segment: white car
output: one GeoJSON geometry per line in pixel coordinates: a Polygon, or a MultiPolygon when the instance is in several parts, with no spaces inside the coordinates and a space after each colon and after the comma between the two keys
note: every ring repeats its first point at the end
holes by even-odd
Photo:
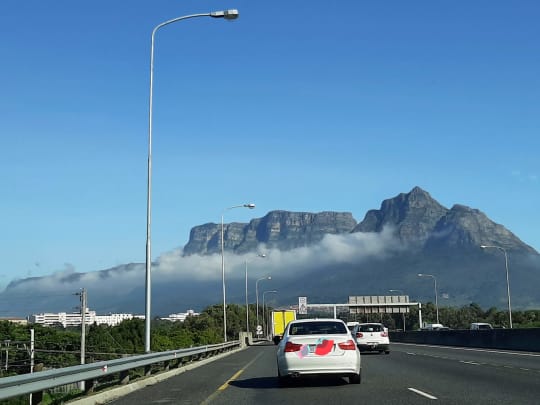
{"type": "Polygon", "coordinates": [[[377,351],[380,353],[390,354],[390,344],[388,330],[382,323],[360,323],[353,328],[352,333],[355,338],[358,347],[360,351],[377,351]]]}
{"type": "Polygon", "coordinates": [[[281,383],[287,382],[289,378],[310,375],[330,375],[345,376],[349,378],[349,383],[360,384],[361,380],[361,363],[360,354],[349,330],[344,322],[338,319],[303,319],[292,321],[288,324],[283,337],[277,348],[277,361],[278,377],[281,383]]]}
{"type": "Polygon", "coordinates": [[[491,324],[490,323],[486,323],[478,322],[476,323],[471,323],[470,328],[472,330],[492,330],[493,328],[491,324]]]}

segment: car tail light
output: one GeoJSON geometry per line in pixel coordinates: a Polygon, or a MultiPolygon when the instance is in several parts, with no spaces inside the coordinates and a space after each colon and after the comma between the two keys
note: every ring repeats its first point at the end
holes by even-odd
{"type": "Polygon", "coordinates": [[[362,332],[357,332],[356,335],[357,338],[362,338],[363,336],[362,332]]]}
{"type": "Polygon", "coordinates": [[[284,352],[296,352],[301,350],[302,346],[301,344],[296,344],[289,341],[288,341],[285,346],[284,352]]]}
{"type": "Polygon", "coordinates": [[[388,337],[388,332],[384,331],[382,332],[381,333],[381,337],[388,337]]]}
{"type": "Polygon", "coordinates": [[[338,343],[338,346],[343,350],[356,350],[356,344],[351,340],[347,340],[346,342],[338,343]]]}

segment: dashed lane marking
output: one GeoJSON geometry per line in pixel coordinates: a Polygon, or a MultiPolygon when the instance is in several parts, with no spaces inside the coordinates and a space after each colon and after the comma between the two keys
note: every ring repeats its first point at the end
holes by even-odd
{"type": "Polygon", "coordinates": [[[437,397],[414,388],[409,388],[407,389],[415,393],[424,397],[432,400],[436,400],[437,398],[437,397]]]}

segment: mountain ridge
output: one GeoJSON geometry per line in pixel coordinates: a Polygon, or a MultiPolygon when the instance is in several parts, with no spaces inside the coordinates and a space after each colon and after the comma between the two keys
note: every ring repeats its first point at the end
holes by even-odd
{"type": "MultiPolygon", "coordinates": [[[[380,209],[370,209],[361,222],[357,222],[350,212],[323,211],[319,213],[281,211],[271,211],[261,218],[252,219],[248,224],[236,222],[224,225],[224,250],[240,254],[256,249],[258,245],[263,244],[268,248],[278,248],[282,250],[288,250],[320,242],[325,234],[340,234],[360,232],[367,233],[380,233],[387,226],[393,227],[395,235],[405,247],[419,251],[437,249],[475,249],[484,244],[503,244],[505,248],[535,254],[539,254],[536,250],[523,242],[515,235],[504,227],[492,221],[481,211],[461,204],[455,204],[449,210],[433,199],[429,193],[417,186],[408,193],[401,193],[394,197],[383,201],[380,209]]],[[[189,241],[184,247],[184,255],[220,253],[221,224],[208,223],[191,228],[189,241]]]]}
{"type": "MultiPolygon", "coordinates": [[[[481,244],[502,247],[508,255],[514,308],[540,307],[540,299],[536,286],[540,284],[540,255],[505,227],[490,220],[482,211],[458,203],[447,209],[418,186],[407,192],[382,201],[380,208],[369,210],[359,223],[349,212],[326,211],[315,213],[278,210],[244,223],[223,224],[227,273],[228,302],[245,303],[244,267],[252,283],[259,277],[272,273],[272,287],[279,291],[275,298],[281,306],[293,304],[298,296],[308,296],[310,300],[330,300],[334,302],[346,302],[348,295],[388,295],[390,289],[399,289],[416,301],[433,301],[433,288],[424,280],[419,280],[417,273],[436,274],[440,292],[449,298],[440,300],[440,305],[462,305],[474,302],[484,306],[506,307],[506,289],[503,257],[499,249],[480,249],[481,244]],[[266,260],[253,260],[261,252],[268,253],[266,260]]],[[[88,291],[90,306],[97,311],[143,313],[144,307],[145,263],[130,263],[103,270],[84,273],[72,271],[59,272],[48,276],[14,280],[0,295],[0,302],[10,302],[4,313],[16,315],[44,312],[65,312],[74,306],[73,293],[84,287],[88,291]]],[[[162,254],[152,265],[153,312],[165,315],[193,308],[198,310],[220,301],[221,297],[221,224],[209,223],[191,228],[189,242],[182,248],[162,254]]]]}

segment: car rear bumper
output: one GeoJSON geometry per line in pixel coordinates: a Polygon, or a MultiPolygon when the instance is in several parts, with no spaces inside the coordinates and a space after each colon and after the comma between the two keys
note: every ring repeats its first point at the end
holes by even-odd
{"type": "Polygon", "coordinates": [[[306,375],[344,375],[359,374],[361,369],[359,356],[361,355],[357,351],[354,355],[346,356],[337,356],[341,358],[333,360],[327,357],[311,358],[300,358],[295,355],[291,355],[278,359],[278,363],[279,375],[284,376],[295,375],[293,376],[306,375]]]}
{"type": "Polygon", "coordinates": [[[360,351],[389,351],[390,345],[388,344],[371,343],[369,344],[359,344],[357,345],[360,351]]]}

